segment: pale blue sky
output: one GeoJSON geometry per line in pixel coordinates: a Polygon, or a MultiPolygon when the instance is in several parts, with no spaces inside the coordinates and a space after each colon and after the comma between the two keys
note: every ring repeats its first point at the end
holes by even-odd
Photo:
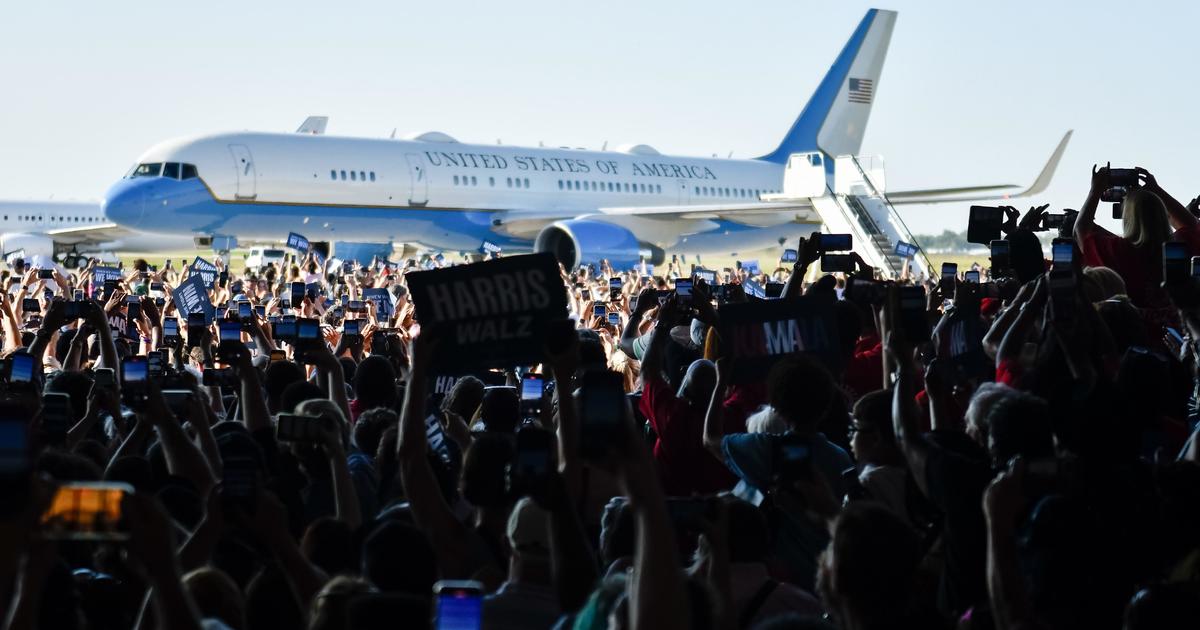
{"type": "MultiPolygon", "coordinates": [[[[331,134],[375,136],[439,129],[465,141],[598,147],[640,141],[670,154],[756,156],[774,149],[870,3],[791,1],[441,2],[224,2],[168,3],[46,2],[9,3],[0,26],[0,198],[99,198],[146,147],[172,136],[236,129],[291,131],[309,114],[329,114],[331,134]]],[[[891,189],[1031,181],[1066,128],[1077,130],[1044,203],[1076,208],[1085,194],[1090,165],[1097,161],[1148,166],[1181,199],[1200,194],[1200,184],[1193,175],[1200,132],[1192,120],[1200,101],[1195,45],[1200,3],[897,2],[875,5],[900,11],[862,152],[886,156],[891,189]]],[[[905,209],[905,218],[917,233],[965,228],[966,207],[943,205],[905,209]]]]}

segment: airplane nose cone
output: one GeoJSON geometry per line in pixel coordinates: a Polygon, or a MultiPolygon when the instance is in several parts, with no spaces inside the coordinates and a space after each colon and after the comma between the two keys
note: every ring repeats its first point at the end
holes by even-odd
{"type": "Polygon", "coordinates": [[[143,218],[146,194],[144,187],[138,185],[137,180],[122,180],[110,188],[105,197],[104,212],[108,220],[122,226],[135,227],[141,222],[143,218]]]}

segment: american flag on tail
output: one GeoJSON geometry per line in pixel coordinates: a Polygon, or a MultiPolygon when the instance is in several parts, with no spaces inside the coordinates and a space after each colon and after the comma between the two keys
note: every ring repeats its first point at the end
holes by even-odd
{"type": "Polygon", "coordinates": [[[848,101],[854,103],[870,104],[873,94],[873,80],[868,79],[848,78],[848,101]]]}

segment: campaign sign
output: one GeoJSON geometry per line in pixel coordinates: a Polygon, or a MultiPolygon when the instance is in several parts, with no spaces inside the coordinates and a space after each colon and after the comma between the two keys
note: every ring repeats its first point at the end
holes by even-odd
{"type": "Polygon", "coordinates": [[[437,359],[438,368],[465,367],[511,367],[534,364],[541,361],[545,335],[551,322],[565,317],[567,305],[565,289],[560,279],[558,265],[552,253],[538,253],[511,257],[441,269],[411,273],[407,277],[418,320],[424,330],[438,326],[442,337],[437,359]]]}
{"type": "Polygon", "coordinates": [[[208,288],[200,274],[192,274],[178,287],[174,291],[172,296],[177,309],[185,315],[196,312],[204,313],[206,321],[210,323],[214,320],[215,308],[208,297],[208,288]]]}
{"type": "Polygon", "coordinates": [[[501,253],[501,247],[489,241],[484,240],[478,250],[482,254],[495,254],[497,255],[501,253]]]}
{"type": "Polygon", "coordinates": [[[367,288],[363,290],[363,298],[375,302],[377,318],[382,321],[385,321],[393,316],[394,312],[394,307],[390,293],[387,288],[367,288]]]}
{"type": "Polygon", "coordinates": [[[747,270],[751,275],[758,275],[761,271],[759,263],[757,259],[752,260],[743,261],[742,265],[743,269],[747,270]]]}
{"type": "Polygon", "coordinates": [[[764,287],[754,280],[747,280],[742,283],[744,291],[748,296],[760,299],[766,299],[766,295],[764,287]]]}
{"type": "Polygon", "coordinates": [[[913,258],[919,250],[918,246],[908,243],[902,241],[898,241],[894,250],[894,254],[902,258],[913,258]]]}
{"type": "Polygon", "coordinates": [[[722,304],[719,308],[721,345],[728,344],[733,361],[732,383],[762,382],[773,364],[784,357],[799,353],[811,354],[835,375],[840,374],[843,360],[838,348],[838,331],[834,303],[825,299],[802,296],[788,299],[769,300],[722,304]]]}
{"type": "Polygon", "coordinates": [[[121,270],[115,267],[95,267],[92,271],[92,281],[93,293],[103,288],[105,281],[110,280],[120,281],[123,277],[121,270]]]}
{"type": "Polygon", "coordinates": [[[191,266],[192,273],[197,274],[201,277],[205,287],[209,288],[213,287],[218,274],[218,269],[216,265],[198,256],[197,255],[191,266]]]}
{"type": "Polygon", "coordinates": [[[289,233],[287,238],[286,245],[288,247],[303,252],[307,252],[310,248],[310,244],[307,238],[297,233],[289,233]]]}

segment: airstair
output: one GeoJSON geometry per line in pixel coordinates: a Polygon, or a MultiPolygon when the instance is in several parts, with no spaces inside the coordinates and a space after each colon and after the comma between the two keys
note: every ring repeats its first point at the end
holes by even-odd
{"type": "MultiPolygon", "coordinates": [[[[886,196],[886,182],[882,159],[874,156],[838,156],[830,166],[821,152],[791,154],[785,171],[782,195],[763,196],[766,201],[808,201],[818,215],[827,233],[848,233],[853,236],[854,248],[866,263],[876,268],[886,278],[900,277],[906,260],[895,253],[897,243],[902,242],[920,246],[886,196]],[[833,177],[832,187],[828,176],[831,169],[833,177]]],[[[913,258],[914,272],[931,278],[932,264],[920,249],[913,258]]]]}

